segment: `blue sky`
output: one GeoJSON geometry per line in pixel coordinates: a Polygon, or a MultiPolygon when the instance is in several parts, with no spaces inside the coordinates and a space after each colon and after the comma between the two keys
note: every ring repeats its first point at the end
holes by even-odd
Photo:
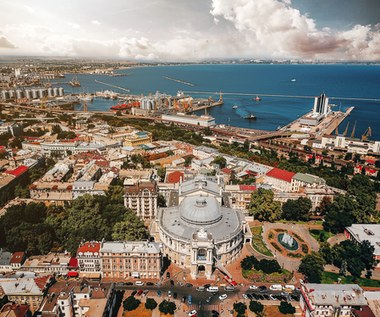
{"type": "Polygon", "coordinates": [[[380,61],[380,0],[180,0],[70,0],[60,1],[38,0],[0,0],[0,55],[25,55],[81,57],[104,57],[134,60],[153,60],[176,61],[198,60],[214,58],[251,58],[255,59],[272,58],[279,59],[380,61]]]}

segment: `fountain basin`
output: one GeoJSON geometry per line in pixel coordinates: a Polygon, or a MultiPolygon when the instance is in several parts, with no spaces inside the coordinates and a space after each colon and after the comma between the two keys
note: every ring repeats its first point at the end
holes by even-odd
{"type": "Polygon", "coordinates": [[[298,242],[291,236],[287,233],[280,233],[277,238],[279,243],[285,248],[288,250],[293,251],[297,250],[299,247],[298,242]]]}

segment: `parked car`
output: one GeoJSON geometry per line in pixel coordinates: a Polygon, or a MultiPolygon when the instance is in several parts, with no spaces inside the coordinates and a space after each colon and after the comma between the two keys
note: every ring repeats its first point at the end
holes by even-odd
{"type": "Polygon", "coordinates": [[[146,285],[149,286],[154,286],[154,283],[152,282],[147,282],[146,285]]]}
{"type": "Polygon", "coordinates": [[[168,297],[171,297],[172,295],[172,291],[169,290],[168,293],[168,297]]]}
{"type": "Polygon", "coordinates": [[[157,293],[158,297],[161,297],[162,291],[161,290],[157,290],[157,293]]]}
{"type": "Polygon", "coordinates": [[[139,290],[136,295],[139,296],[143,293],[143,290],[139,290]]]}
{"type": "Polygon", "coordinates": [[[131,294],[131,296],[135,296],[137,292],[135,289],[131,294]]]}
{"type": "Polygon", "coordinates": [[[269,291],[268,290],[266,286],[262,285],[263,286],[259,286],[258,288],[261,294],[262,293],[269,291]]]}
{"type": "Polygon", "coordinates": [[[182,287],[183,285],[184,287],[184,283],[182,282],[178,282],[178,285],[182,287]]]}
{"type": "Polygon", "coordinates": [[[256,290],[258,287],[254,285],[250,285],[249,288],[249,289],[253,290],[256,290]]]}
{"type": "Polygon", "coordinates": [[[248,295],[244,293],[243,292],[242,297],[247,300],[248,299],[249,299],[248,295]]]}
{"type": "Polygon", "coordinates": [[[189,283],[186,283],[185,286],[188,287],[193,287],[193,284],[189,283]]]}
{"type": "Polygon", "coordinates": [[[130,286],[133,285],[133,282],[128,282],[124,283],[124,285],[130,286]]]}
{"type": "Polygon", "coordinates": [[[269,288],[270,290],[275,291],[282,291],[283,288],[281,284],[274,284],[273,286],[272,284],[269,288]]]}
{"type": "Polygon", "coordinates": [[[173,298],[176,299],[177,297],[177,293],[175,291],[173,294],[173,298]]]}
{"type": "Polygon", "coordinates": [[[195,317],[197,315],[197,311],[195,310],[193,310],[189,312],[188,315],[188,316],[193,317],[195,317]]]}
{"type": "Polygon", "coordinates": [[[223,301],[224,300],[228,297],[227,294],[223,294],[219,296],[219,299],[223,301]]]}
{"type": "Polygon", "coordinates": [[[217,317],[221,314],[217,311],[215,310],[212,310],[212,317],[217,317]]]}
{"type": "Polygon", "coordinates": [[[140,281],[136,281],[135,284],[137,286],[143,286],[144,284],[144,282],[140,281]]]}
{"type": "Polygon", "coordinates": [[[184,303],[186,302],[187,296],[183,296],[181,301],[184,303]]]}
{"type": "Polygon", "coordinates": [[[231,286],[225,286],[224,289],[226,291],[234,291],[235,289],[235,287],[231,286]]]}
{"type": "Polygon", "coordinates": [[[200,286],[196,288],[196,291],[201,291],[201,292],[205,291],[205,287],[201,286],[200,286]]]}

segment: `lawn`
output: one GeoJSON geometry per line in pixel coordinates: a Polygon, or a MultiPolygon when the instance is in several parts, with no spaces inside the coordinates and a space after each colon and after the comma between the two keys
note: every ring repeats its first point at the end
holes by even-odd
{"type": "Polygon", "coordinates": [[[361,286],[368,287],[379,287],[380,289],[380,281],[376,280],[369,279],[363,278],[359,278],[356,280],[351,276],[347,276],[345,277],[340,275],[336,273],[328,272],[323,272],[322,279],[322,283],[327,284],[333,284],[337,282],[339,277],[340,279],[341,277],[341,284],[357,284],[361,286]]]}
{"type": "Polygon", "coordinates": [[[254,226],[256,227],[251,227],[251,229],[253,236],[252,243],[252,247],[258,252],[264,255],[272,257],[273,256],[269,249],[266,246],[263,240],[262,239],[262,226],[254,226]]]}
{"type": "Polygon", "coordinates": [[[314,229],[310,229],[310,233],[319,243],[324,242],[326,242],[330,237],[334,236],[334,234],[330,232],[324,230],[314,229]]]}

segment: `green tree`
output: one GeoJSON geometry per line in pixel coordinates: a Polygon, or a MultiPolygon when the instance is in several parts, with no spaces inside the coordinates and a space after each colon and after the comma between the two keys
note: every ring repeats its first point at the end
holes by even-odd
{"type": "Polygon", "coordinates": [[[261,315],[263,313],[264,307],[260,302],[256,301],[251,301],[250,300],[249,309],[257,315],[261,315]]]}
{"type": "Polygon", "coordinates": [[[274,200],[274,195],[273,191],[260,188],[252,194],[249,209],[249,214],[254,216],[256,220],[264,221],[268,221],[272,222],[278,220],[281,214],[281,206],[280,202],[274,200]]]}
{"type": "Polygon", "coordinates": [[[293,314],[297,311],[296,310],[291,304],[284,301],[281,301],[279,308],[279,311],[283,314],[293,314]]]}
{"type": "Polygon", "coordinates": [[[149,310],[154,310],[157,306],[158,305],[156,301],[152,298],[148,298],[146,299],[145,308],[149,310]]]}
{"type": "Polygon", "coordinates": [[[352,197],[345,195],[337,195],[334,200],[334,202],[326,207],[326,214],[325,214],[323,226],[326,231],[330,231],[334,233],[342,232],[346,227],[351,226],[355,219],[354,214],[358,207],[358,203],[352,197]]]}
{"type": "Polygon", "coordinates": [[[157,203],[158,207],[167,207],[167,203],[165,197],[161,194],[159,194],[157,198],[157,203]]]}
{"type": "Polygon", "coordinates": [[[299,221],[305,221],[309,220],[310,215],[310,211],[312,207],[312,204],[309,198],[301,197],[296,200],[290,200],[290,199],[283,204],[282,209],[282,217],[288,220],[299,221]]]}
{"type": "Polygon", "coordinates": [[[323,258],[318,254],[314,252],[312,252],[312,253],[305,256],[301,261],[298,271],[306,276],[308,282],[313,283],[320,283],[322,279],[322,274],[324,270],[324,266],[325,262],[323,258]]]}
{"type": "Polygon", "coordinates": [[[159,305],[159,311],[164,314],[174,314],[174,313],[177,308],[175,303],[167,300],[163,300],[159,305]]]}
{"type": "Polygon", "coordinates": [[[124,216],[124,219],[121,221],[114,224],[112,231],[112,237],[114,240],[127,241],[145,240],[149,238],[149,234],[143,222],[131,211],[127,211],[124,216]]]}
{"type": "Polygon", "coordinates": [[[233,307],[235,311],[238,315],[243,315],[244,317],[247,308],[246,304],[242,302],[238,302],[233,304],[233,307]]]}
{"type": "Polygon", "coordinates": [[[141,302],[133,296],[130,296],[126,298],[123,303],[123,307],[125,311],[132,311],[136,309],[137,309],[141,302]]]}
{"type": "Polygon", "coordinates": [[[212,162],[210,163],[218,165],[220,169],[221,169],[225,168],[227,164],[226,159],[222,156],[216,156],[212,162]]]}
{"type": "Polygon", "coordinates": [[[245,270],[251,270],[253,265],[252,261],[248,258],[250,257],[247,257],[243,259],[240,264],[242,269],[245,270]]]}

